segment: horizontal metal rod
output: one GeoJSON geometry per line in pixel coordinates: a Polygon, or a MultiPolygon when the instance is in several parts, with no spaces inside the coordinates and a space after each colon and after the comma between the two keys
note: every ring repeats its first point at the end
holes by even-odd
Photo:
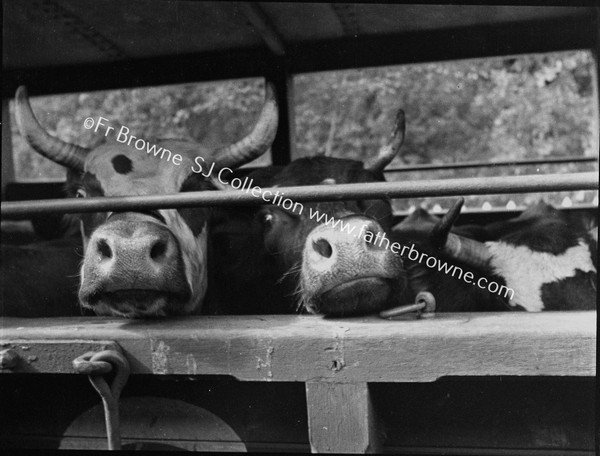
{"type": "MultiPolygon", "coordinates": [[[[279,194],[285,202],[287,198],[293,202],[326,201],[377,198],[395,198],[515,193],[550,192],[577,190],[597,190],[599,181],[598,174],[594,172],[569,174],[484,177],[416,181],[388,182],[270,188],[258,188],[264,195],[268,190],[273,195],[279,194]]],[[[71,213],[157,209],[210,206],[225,206],[251,204],[267,204],[260,195],[256,196],[251,193],[253,186],[243,190],[190,192],[160,195],[43,200],[15,202],[2,202],[1,207],[1,216],[8,218],[25,218],[29,216],[53,213],[71,213]]]]}
{"type": "Polygon", "coordinates": [[[457,163],[434,164],[414,165],[408,165],[397,168],[385,169],[386,173],[406,172],[410,171],[431,170],[457,169],[468,168],[480,168],[500,166],[521,166],[541,164],[581,163],[584,162],[598,162],[598,157],[564,157],[562,158],[553,158],[537,159],[514,161],[476,161],[457,163]]]}

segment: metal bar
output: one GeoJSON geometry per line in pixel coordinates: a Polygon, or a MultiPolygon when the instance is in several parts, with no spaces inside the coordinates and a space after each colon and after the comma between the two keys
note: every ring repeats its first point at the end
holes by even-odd
{"type": "Polygon", "coordinates": [[[382,182],[313,186],[304,186],[269,188],[262,189],[253,185],[251,179],[245,178],[239,189],[235,191],[209,191],[159,195],[66,199],[50,199],[41,201],[3,202],[0,207],[2,217],[19,218],[27,218],[32,215],[55,213],[73,213],[111,211],[209,206],[225,206],[249,204],[261,205],[271,202],[286,207],[281,203],[290,199],[292,204],[303,201],[325,201],[376,198],[384,198],[440,196],[454,196],[459,195],[547,192],[578,190],[597,190],[599,181],[598,174],[594,172],[557,175],[536,175],[501,177],[481,177],[473,178],[394,182],[382,182]],[[267,191],[271,192],[268,201],[260,195],[267,195],[267,191]]]}
{"type": "Polygon", "coordinates": [[[458,163],[440,164],[410,165],[404,166],[397,168],[386,169],[385,173],[427,170],[460,169],[463,168],[479,168],[501,166],[522,166],[540,164],[549,164],[595,162],[599,161],[597,157],[564,157],[564,158],[536,159],[516,161],[496,161],[492,162],[486,161],[475,161],[458,163]]]}
{"type": "Polygon", "coordinates": [[[237,6],[242,10],[244,15],[271,51],[277,56],[285,56],[285,44],[278,31],[265,12],[256,2],[236,2],[237,6]]]}

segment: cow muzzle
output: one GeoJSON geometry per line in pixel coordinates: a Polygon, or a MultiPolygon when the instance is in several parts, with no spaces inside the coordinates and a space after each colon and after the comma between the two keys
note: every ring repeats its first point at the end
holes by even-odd
{"type": "Polygon", "coordinates": [[[116,315],[130,318],[155,317],[176,314],[190,299],[191,291],[186,279],[184,264],[177,240],[166,226],[150,215],[138,213],[121,213],[111,216],[105,223],[95,230],[87,243],[82,270],[81,284],[79,292],[80,301],[84,307],[92,308],[98,315],[116,315]]]}
{"type": "Polygon", "coordinates": [[[388,303],[403,290],[406,284],[406,277],[400,257],[396,255],[389,249],[390,242],[381,226],[374,220],[361,216],[352,216],[339,219],[338,226],[321,225],[312,230],[307,237],[304,248],[301,276],[302,299],[307,310],[312,313],[319,313],[331,316],[345,316],[372,313],[385,308],[388,303]]]}

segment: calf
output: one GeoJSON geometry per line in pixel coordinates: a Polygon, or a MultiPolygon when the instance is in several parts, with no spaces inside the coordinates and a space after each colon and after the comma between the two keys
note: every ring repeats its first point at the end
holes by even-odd
{"type": "Polygon", "coordinates": [[[79,281],[79,270],[83,254],[80,236],[48,241],[38,242],[22,245],[1,245],[0,268],[0,315],[15,317],[41,317],[80,316],[90,313],[78,305],[77,292],[79,281]]]}

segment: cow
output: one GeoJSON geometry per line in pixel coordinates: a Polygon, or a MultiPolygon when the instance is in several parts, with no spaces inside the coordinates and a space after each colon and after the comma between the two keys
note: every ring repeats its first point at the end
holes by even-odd
{"type": "MultiPolygon", "coordinates": [[[[302,211],[285,209],[275,204],[265,205],[259,208],[227,208],[214,212],[211,224],[211,277],[215,300],[221,306],[211,308],[208,312],[238,314],[311,312],[333,316],[345,316],[373,313],[400,299],[406,284],[405,272],[400,258],[388,249],[366,241],[364,237],[356,235],[360,232],[382,237],[391,229],[392,215],[390,201],[385,199],[324,202],[304,202],[302,211]],[[338,221],[338,226],[326,222],[325,218],[338,221]]],[[[395,156],[403,143],[405,131],[404,113],[399,110],[391,138],[370,164],[352,160],[320,156],[297,159],[284,167],[270,167],[249,173],[248,177],[259,187],[335,185],[345,183],[368,183],[384,181],[383,169],[395,156]]]]}
{"type": "MultiPolygon", "coordinates": [[[[131,210],[80,214],[80,224],[84,250],[78,292],[79,303],[99,315],[109,315],[130,318],[150,318],[171,315],[200,314],[207,289],[207,248],[209,208],[184,208],[164,210],[131,210]]],[[[68,169],[67,186],[69,195],[78,198],[110,196],[156,195],[180,192],[217,190],[207,172],[202,174],[200,163],[212,166],[212,170],[234,169],[253,160],[268,150],[274,139],[278,120],[278,110],[273,87],[267,83],[265,102],[255,126],[247,136],[230,145],[210,149],[194,142],[175,139],[158,139],[153,143],[154,149],[142,150],[120,141],[109,141],[90,149],[65,142],[49,134],[38,122],[30,106],[25,86],[16,91],[16,119],[20,133],[35,151],[68,169]]]]}
{"type": "Polygon", "coordinates": [[[0,263],[0,315],[14,317],[51,317],[92,315],[91,310],[80,307],[77,298],[77,291],[79,284],[79,270],[83,254],[81,237],[77,232],[77,236],[69,236],[49,241],[33,242],[21,245],[1,244],[0,263]]]}
{"type": "Polygon", "coordinates": [[[590,229],[580,220],[541,202],[529,208],[515,218],[478,227],[465,226],[452,227],[459,214],[464,200],[459,199],[451,210],[441,219],[429,214],[423,209],[417,209],[403,221],[394,227],[392,237],[402,245],[415,245],[415,250],[459,267],[465,275],[469,270],[475,276],[466,283],[460,271],[453,269],[450,276],[443,267],[430,267],[416,257],[410,258],[403,255],[410,291],[409,296],[414,297],[418,292],[427,291],[433,294],[436,302],[436,311],[493,311],[516,310],[532,311],[555,310],[590,310],[596,308],[596,245],[593,237],[598,228],[590,229]],[[484,286],[495,281],[500,286],[491,292],[484,286]],[[479,277],[485,279],[478,284],[479,277]]]}

